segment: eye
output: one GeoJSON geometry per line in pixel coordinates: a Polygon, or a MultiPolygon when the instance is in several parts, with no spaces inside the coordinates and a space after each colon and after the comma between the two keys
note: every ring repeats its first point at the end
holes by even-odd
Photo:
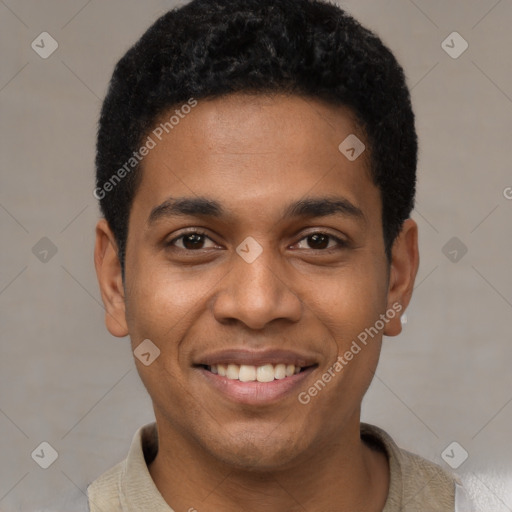
{"type": "MultiPolygon", "coordinates": [[[[336,248],[340,249],[344,248],[348,246],[348,242],[328,233],[318,231],[318,232],[309,233],[309,234],[300,240],[299,245],[303,240],[307,240],[307,242],[310,246],[309,248],[315,250],[336,249],[336,248]],[[335,241],[335,246],[329,246],[329,241],[335,241]]],[[[301,247],[307,249],[308,247],[301,247]]]]}
{"type": "Polygon", "coordinates": [[[166,243],[166,246],[175,247],[185,250],[198,250],[205,249],[204,244],[206,239],[213,241],[203,232],[195,230],[191,230],[181,235],[166,243]],[[182,241],[182,247],[178,246],[174,243],[178,241],[182,241]]]}
{"type": "MultiPolygon", "coordinates": [[[[348,247],[348,242],[340,238],[328,233],[318,231],[309,234],[302,238],[298,243],[300,249],[324,250],[328,252],[334,249],[342,249],[348,247]],[[300,247],[301,242],[303,244],[303,239],[310,247],[300,247]]],[[[166,247],[174,247],[181,250],[190,251],[206,249],[205,243],[208,239],[212,243],[211,247],[218,247],[211,238],[204,232],[197,230],[191,230],[186,232],[166,243],[166,247]]]]}

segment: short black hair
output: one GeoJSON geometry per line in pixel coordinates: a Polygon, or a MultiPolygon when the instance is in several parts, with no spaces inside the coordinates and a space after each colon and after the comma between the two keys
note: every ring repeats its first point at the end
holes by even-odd
{"type": "Polygon", "coordinates": [[[273,93],[295,94],[351,108],[358,126],[363,127],[370,158],[370,177],[381,192],[383,232],[386,253],[389,262],[393,243],[414,206],[418,145],[410,96],[403,69],[381,39],[335,4],[320,0],[194,0],[161,16],[117,63],[101,111],[97,139],[95,196],[99,199],[102,213],[113,231],[124,276],[124,266],[130,209],[141,177],[140,166],[134,155],[162,115],[173,107],[203,98],[215,98],[238,92],[262,94],[273,93]]]}

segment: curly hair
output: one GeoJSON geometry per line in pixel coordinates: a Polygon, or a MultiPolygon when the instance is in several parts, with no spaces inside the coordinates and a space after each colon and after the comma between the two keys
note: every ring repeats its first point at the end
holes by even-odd
{"type": "Polygon", "coordinates": [[[377,36],[336,5],[322,0],[193,0],[187,4],[169,11],[156,21],[117,63],[101,110],[96,149],[96,183],[101,210],[115,237],[123,275],[130,209],[141,177],[139,164],[113,187],[107,185],[114,173],[129,161],[162,114],[191,98],[215,98],[238,92],[295,94],[350,108],[365,134],[365,143],[370,155],[370,177],[380,191],[382,202],[382,222],[386,256],[390,262],[392,244],[414,207],[418,145],[410,96],[403,70],[391,52],[377,36]]]}

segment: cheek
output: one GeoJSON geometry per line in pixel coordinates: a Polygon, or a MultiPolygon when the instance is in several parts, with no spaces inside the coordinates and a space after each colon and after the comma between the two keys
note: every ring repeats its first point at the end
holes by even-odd
{"type": "Polygon", "coordinates": [[[152,259],[148,256],[139,258],[145,265],[133,265],[131,275],[137,277],[137,281],[132,281],[127,296],[127,320],[133,351],[144,340],[149,339],[160,351],[158,356],[148,367],[135,358],[136,367],[141,379],[151,395],[158,401],[158,396],[165,396],[165,400],[169,400],[169,392],[177,400],[177,394],[170,392],[171,388],[175,390],[184,385],[184,381],[187,377],[188,343],[182,343],[204,316],[209,293],[222,277],[222,273],[199,271],[193,272],[173,269],[168,263],[152,259]]]}
{"type": "Polygon", "coordinates": [[[159,342],[164,345],[173,339],[179,338],[179,335],[190,322],[213,282],[206,273],[202,273],[202,278],[198,279],[197,274],[175,270],[164,262],[156,261],[148,256],[139,259],[145,265],[135,265],[131,275],[136,276],[136,281],[133,281],[128,295],[127,308],[127,320],[129,325],[130,333],[155,339],[155,343],[159,342]]]}
{"type": "Polygon", "coordinates": [[[366,328],[374,324],[386,307],[386,290],[382,272],[373,265],[364,265],[359,268],[342,269],[336,276],[325,281],[324,286],[316,288],[314,301],[318,306],[320,319],[333,333],[337,339],[345,345],[366,328]]]}
{"type": "Polygon", "coordinates": [[[339,383],[343,380],[348,385],[357,391],[358,397],[363,395],[371,381],[379,359],[382,336],[382,330],[376,330],[375,326],[380,327],[380,315],[386,311],[387,298],[386,289],[385,268],[382,263],[373,261],[362,265],[350,272],[330,288],[329,295],[324,299],[333,303],[328,320],[335,330],[333,334],[337,342],[337,360],[343,367],[337,366],[343,376],[339,383]]]}
{"type": "Polygon", "coordinates": [[[158,408],[165,409],[165,405],[173,404],[174,408],[183,408],[186,402],[182,399],[188,395],[179,392],[184,386],[184,377],[181,365],[183,356],[180,350],[181,342],[198,316],[198,311],[208,283],[195,282],[193,287],[191,281],[171,270],[169,266],[154,262],[147,258],[145,266],[134,266],[131,275],[137,276],[137,280],[132,282],[127,299],[127,319],[133,351],[144,340],[149,339],[159,352],[156,358],[148,365],[134,355],[135,364],[141,380],[158,408]]]}
{"type": "Polygon", "coordinates": [[[332,414],[333,426],[349,411],[355,410],[359,405],[371,382],[379,360],[382,335],[371,330],[372,335],[368,335],[368,331],[376,322],[385,310],[385,295],[379,282],[370,275],[353,277],[332,282],[322,293],[318,293],[316,300],[318,319],[327,333],[330,345],[326,350],[327,360],[317,378],[330,381],[326,386],[327,392],[318,393],[319,403],[331,411],[338,411],[332,414]]]}

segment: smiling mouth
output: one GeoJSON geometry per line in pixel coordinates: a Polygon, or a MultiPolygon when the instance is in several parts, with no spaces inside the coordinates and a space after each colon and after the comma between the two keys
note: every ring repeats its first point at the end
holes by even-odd
{"type": "Polygon", "coordinates": [[[284,364],[266,364],[258,366],[250,365],[227,364],[205,365],[199,365],[213,374],[232,380],[243,382],[254,382],[267,383],[276,380],[282,380],[291,377],[317,365],[302,367],[291,364],[284,364]]]}

